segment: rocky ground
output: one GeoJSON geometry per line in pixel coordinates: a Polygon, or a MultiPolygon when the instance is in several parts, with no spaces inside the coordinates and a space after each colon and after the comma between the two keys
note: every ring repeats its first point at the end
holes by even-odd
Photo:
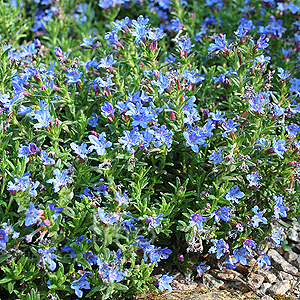
{"type": "Polygon", "coordinates": [[[250,260],[247,267],[240,265],[234,270],[229,270],[224,268],[220,270],[218,263],[213,256],[208,256],[206,260],[212,268],[200,278],[196,278],[193,280],[187,280],[181,272],[173,270],[164,270],[166,274],[170,275],[174,277],[172,282],[173,292],[166,292],[158,294],[147,294],[138,295],[136,299],[155,299],[160,300],[164,299],[171,300],[179,299],[192,300],[248,300],[252,299],[271,300],[295,300],[300,299],[300,217],[295,221],[287,221],[291,227],[286,230],[286,238],[288,242],[289,249],[284,251],[282,247],[276,248],[271,247],[267,250],[273,266],[267,271],[258,267],[255,260],[250,260]]]}

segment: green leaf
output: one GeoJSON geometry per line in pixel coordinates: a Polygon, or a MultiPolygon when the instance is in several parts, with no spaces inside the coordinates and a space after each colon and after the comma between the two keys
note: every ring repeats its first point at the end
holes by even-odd
{"type": "Polygon", "coordinates": [[[0,255],[0,264],[4,261],[11,257],[11,254],[3,254],[5,255],[0,255]]]}
{"type": "Polygon", "coordinates": [[[128,287],[120,283],[116,283],[114,286],[115,288],[121,291],[125,291],[129,289],[128,287]]]}

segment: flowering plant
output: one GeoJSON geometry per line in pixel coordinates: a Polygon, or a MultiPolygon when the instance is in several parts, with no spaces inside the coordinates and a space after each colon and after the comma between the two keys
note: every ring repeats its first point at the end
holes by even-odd
{"type": "Polygon", "coordinates": [[[238,264],[247,265],[252,257],[261,268],[270,268],[270,261],[266,249],[271,246],[278,247],[283,240],[287,220],[299,214],[300,143],[298,139],[300,106],[299,51],[299,6],[272,1],[244,2],[167,0],[163,1],[84,1],[76,7],[67,2],[35,1],[29,4],[21,1],[0,2],[0,83],[0,160],[1,187],[0,194],[0,292],[14,299],[68,299],[74,296],[86,299],[103,299],[132,296],[147,289],[172,291],[172,277],[167,274],[154,275],[153,270],[164,264],[178,264],[188,273],[192,267],[194,276],[210,270],[202,255],[196,262],[190,252],[214,255],[222,268],[234,269],[238,264]],[[20,19],[26,22],[20,27],[20,19]]]}

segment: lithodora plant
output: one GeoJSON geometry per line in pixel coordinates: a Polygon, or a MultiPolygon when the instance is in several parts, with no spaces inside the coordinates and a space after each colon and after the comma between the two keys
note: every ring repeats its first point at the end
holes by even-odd
{"type": "Polygon", "coordinates": [[[32,6],[19,2],[0,4],[0,8],[11,12],[13,29],[1,40],[0,75],[1,89],[0,156],[1,160],[0,233],[0,292],[10,299],[122,299],[147,290],[172,290],[172,276],[162,272],[161,266],[179,266],[188,275],[200,276],[211,268],[204,258],[209,254],[215,256],[220,267],[235,268],[238,264],[247,265],[252,257],[261,268],[270,268],[269,247],[285,246],[284,230],[299,212],[299,108],[299,70],[294,66],[299,57],[299,7],[291,2],[277,6],[270,2],[257,3],[210,1],[168,1],[144,1],[140,6],[129,1],[102,1],[87,3],[38,1],[32,6]],[[17,13],[26,18],[29,26],[18,29],[17,13]],[[228,23],[228,12],[235,16],[234,22],[228,23]]]}

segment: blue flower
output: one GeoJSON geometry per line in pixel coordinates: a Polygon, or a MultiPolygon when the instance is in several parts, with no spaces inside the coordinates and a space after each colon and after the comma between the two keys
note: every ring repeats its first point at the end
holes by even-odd
{"type": "Polygon", "coordinates": [[[229,257],[229,255],[227,255],[224,262],[222,264],[220,268],[222,270],[223,267],[226,267],[228,269],[234,269],[237,267],[233,264],[232,263],[232,262],[229,257]]]}
{"type": "Polygon", "coordinates": [[[47,110],[41,109],[43,110],[35,111],[35,115],[34,118],[39,122],[35,124],[34,123],[34,128],[40,128],[49,126],[51,121],[53,121],[54,117],[50,115],[49,111],[47,110]]]}
{"type": "Polygon", "coordinates": [[[200,265],[199,264],[196,268],[196,270],[199,276],[202,276],[203,273],[206,272],[212,268],[208,265],[206,265],[206,262],[201,262],[200,265]]]}
{"type": "Polygon", "coordinates": [[[247,175],[246,177],[249,182],[249,187],[256,187],[260,184],[259,182],[261,179],[262,178],[261,175],[259,175],[257,171],[253,171],[252,173],[247,175]]]}
{"type": "Polygon", "coordinates": [[[258,264],[261,268],[268,269],[271,265],[271,263],[268,255],[264,253],[260,255],[257,260],[258,264]]]}
{"type": "Polygon", "coordinates": [[[257,45],[255,45],[259,48],[257,49],[264,49],[268,47],[270,45],[268,44],[269,38],[266,38],[266,34],[262,34],[264,35],[261,35],[259,39],[257,41],[257,45]]]}
{"type": "Polygon", "coordinates": [[[235,124],[236,125],[232,124],[235,122],[232,120],[228,120],[225,122],[223,121],[221,125],[224,130],[224,132],[222,134],[223,137],[226,137],[229,132],[231,135],[231,137],[233,133],[237,131],[236,127],[240,125],[239,123],[235,124]]]}
{"type": "Polygon", "coordinates": [[[245,195],[242,191],[239,190],[239,186],[237,185],[236,185],[229,189],[229,190],[225,197],[227,200],[237,202],[235,203],[239,203],[239,202],[238,198],[239,199],[243,198],[245,195]]]}
{"type": "Polygon", "coordinates": [[[213,153],[209,156],[209,160],[210,159],[214,161],[214,165],[215,165],[223,161],[221,150],[220,149],[218,153],[217,154],[214,150],[213,153]]]}
{"type": "Polygon", "coordinates": [[[90,284],[86,279],[87,274],[83,274],[79,279],[75,280],[71,283],[71,288],[75,290],[75,294],[80,298],[82,298],[83,294],[83,291],[80,289],[90,289],[90,284]]]}
{"type": "Polygon", "coordinates": [[[169,290],[167,291],[172,292],[172,287],[170,285],[171,281],[172,283],[173,277],[171,276],[163,275],[162,277],[158,279],[158,283],[159,287],[158,287],[160,291],[169,290]]]}
{"type": "Polygon", "coordinates": [[[286,141],[284,140],[280,140],[276,141],[276,137],[274,137],[273,140],[273,150],[280,158],[284,159],[283,153],[287,150],[286,149],[284,146],[286,143],[286,141]]]}
{"type": "Polygon", "coordinates": [[[191,42],[189,38],[184,38],[186,37],[182,38],[181,38],[178,43],[178,46],[180,50],[181,55],[184,55],[186,58],[189,52],[190,52],[191,48],[195,46],[194,44],[191,44],[191,42]]]}
{"type": "Polygon", "coordinates": [[[42,249],[38,249],[38,253],[42,254],[41,255],[41,258],[40,258],[43,265],[46,266],[46,264],[48,264],[48,268],[52,271],[54,271],[56,267],[56,262],[53,260],[56,259],[56,255],[53,253],[56,248],[55,246],[54,248],[42,249]]]}
{"type": "Polygon", "coordinates": [[[113,144],[109,141],[106,141],[106,133],[104,132],[100,134],[98,138],[97,137],[93,135],[89,135],[89,139],[92,144],[93,145],[89,146],[88,151],[96,150],[97,154],[102,156],[103,155],[105,154],[105,149],[111,147],[112,145],[113,144]]]}
{"type": "Polygon", "coordinates": [[[226,34],[223,34],[221,39],[219,36],[216,36],[215,38],[215,42],[210,44],[208,49],[208,53],[211,54],[215,52],[216,51],[220,51],[225,50],[223,51],[228,52],[227,45],[226,34]]]}
{"type": "Polygon", "coordinates": [[[110,115],[114,115],[115,110],[112,104],[107,101],[105,101],[103,107],[102,105],[101,109],[103,113],[104,117],[106,117],[110,115]]]}
{"type": "Polygon", "coordinates": [[[251,239],[246,239],[243,243],[243,247],[247,250],[249,254],[252,254],[252,248],[255,249],[256,247],[256,243],[251,239]]]}
{"type": "Polygon", "coordinates": [[[70,257],[71,259],[76,257],[76,255],[74,251],[71,247],[72,246],[66,245],[63,247],[61,247],[61,250],[64,252],[70,253],[70,257]]]}
{"type": "Polygon", "coordinates": [[[127,191],[124,191],[123,196],[121,192],[122,191],[117,190],[116,192],[116,196],[115,201],[117,201],[119,206],[124,205],[122,204],[128,205],[129,203],[129,198],[127,194],[127,191]]]}
{"type": "Polygon", "coordinates": [[[35,223],[35,219],[36,219],[38,215],[37,214],[38,211],[37,210],[32,202],[30,202],[30,205],[28,210],[27,208],[25,215],[26,215],[25,220],[25,226],[27,226],[27,227],[35,223]]]}
{"type": "Polygon", "coordinates": [[[268,222],[268,220],[264,217],[263,216],[263,215],[266,211],[266,209],[263,210],[259,212],[258,209],[260,208],[256,205],[252,210],[255,214],[256,215],[252,216],[253,227],[256,228],[258,227],[260,222],[264,223],[262,224],[267,224],[268,222]]]}
{"type": "Polygon", "coordinates": [[[96,127],[99,117],[94,113],[92,113],[93,118],[88,121],[88,124],[92,127],[96,127]]]}
{"type": "Polygon", "coordinates": [[[286,211],[288,210],[288,207],[284,205],[283,204],[283,196],[274,196],[275,201],[274,210],[274,214],[276,219],[279,219],[279,216],[284,217],[288,216],[287,215],[286,211]]]}
{"type": "Polygon", "coordinates": [[[53,158],[49,157],[49,155],[46,151],[42,150],[40,154],[41,154],[40,158],[46,166],[47,165],[53,165],[55,164],[55,160],[53,158]]]}
{"type": "Polygon", "coordinates": [[[289,126],[285,126],[285,130],[289,133],[287,134],[294,137],[296,137],[297,133],[300,129],[300,126],[297,125],[293,123],[292,122],[289,126]]]}
{"type": "Polygon", "coordinates": [[[45,182],[49,183],[53,183],[54,185],[54,187],[53,188],[55,193],[59,191],[62,186],[66,186],[69,177],[67,176],[68,172],[68,170],[64,170],[61,174],[61,171],[57,168],[53,170],[53,175],[55,175],[55,178],[49,179],[45,182]]]}
{"type": "Polygon", "coordinates": [[[165,76],[161,74],[160,74],[157,81],[153,80],[151,82],[152,85],[155,85],[159,87],[158,93],[161,95],[166,89],[169,89],[170,85],[170,83],[167,76],[165,76]]]}
{"type": "Polygon", "coordinates": [[[94,41],[98,38],[97,37],[93,37],[92,39],[91,35],[89,38],[83,38],[82,42],[83,41],[80,45],[82,47],[88,49],[94,49],[95,47],[94,41]]]}
{"type": "Polygon", "coordinates": [[[97,69],[100,68],[111,69],[112,65],[116,63],[116,60],[114,60],[114,56],[112,54],[107,58],[108,57],[102,58],[101,57],[99,64],[97,65],[97,69]]]}
{"type": "Polygon", "coordinates": [[[8,235],[6,231],[7,230],[1,229],[0,230],[0,249],[5,250],[6,250],[6,244],[8,241],[8,235]]]}
{"type": "Polygon", "coordinates": [[[87,145],[84,141],[80,146],[73,142],[70,145],[71,147],[80,158],[85,159],[87,158],[87,154],[90,153],[90,150],[87,149],[87,145]]]}
{"type": "Polygon", "coordinates": [[[29,155],[30,153],[29,148],[28,146],[24,146],[21,144],[20,143],[18,150],[19,154],[18,152],[18,157],[20,158],[25,157],[25,163],[29,162],[30,158],[29,155]]]}
{"type": "Polygon", "coordinates": [[[198,213],[190,215],[189,220],[190,218],[189,226],[192,227],[196,226],[199,231],[201,231],[203,228],[203,222],[204,222],[208,219],[205,217],[203,217],[199,214],[201,213],[198,213]]]}
{"type": "Polygon", "coordinates": [[[108,215],[102,208],[98,207],[97,213],[98,212],[97,216],[100,222],[103,224],[107,225],[111,225],[117,222],[117,218],[113,215],[108,215]]]}
{"type": "Polygon", "coordinates": [[[234,249],[233,253],[234,255],[234,256],[232,260],[233,264],[234,263],[240,262],[243,265],[247,265],[247,252],[246,248],[242,247],[238,249],[234,249]]]}
{"type": "Polygon", "coordinates": [[[165,214],[161,213],[159,214],[155,217],[151,217],[147,218],[147,220],[149,224],[148,226],[148,230],[152,229],[150,228],[154,229],[161,225],[162,219],[164,215],[165,214]]]}
{"type": "Polygon", "coordinates": [[[222,239],[216,240],[218,239],[212,239],[211,242],[213,242],[214,246],[209,249],[209,252],[212,253],[216,253],[217,260],[218,259],[220,259],[229,249],[229,245],[222,239]]]}
{"type": "Polygon", "coordinates": [[[219,222],[220,218],[221,219],[224,221],[230,221],[231,214],[231,210],[230,207],[226,206],[222,208],[221,209],[218,205],[217,209],[210,215],[215,217],[215,222],[219,222]]]}
{"type": "Polygon", "coordinates": [[[135,152],[132,146],[136,146],[140,145],[143,141],[143,138],[139,131],[133,130],[131,132],[127,131],[123,131],[124,136],[120,138],[119,138],[118,142],[123,145],[121,147],[124,151],[125,147],[129,152],[133,153],[135,152]]]}
{"type": "Polygon", "coordinates": [[[285,80],[291,75],[290,72],[286,71],[285,72],[283,68],[277,68],[278,72],[278,75],[281,80],[285,80]]]}
{"type": "Polygon", "coordinates": [[[275,246],[278,247],[279,247],[281,242],[283,239],[284,228],[282,227],[281,226],[278,230],[274,229],[272,229],[272,230],[270,238],[274,243],[275,241],[275,246]]]}

